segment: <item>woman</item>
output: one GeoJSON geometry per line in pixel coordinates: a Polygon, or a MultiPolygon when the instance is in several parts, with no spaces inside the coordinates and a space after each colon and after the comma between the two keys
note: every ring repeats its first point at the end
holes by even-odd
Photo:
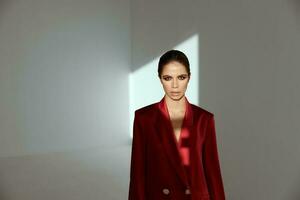
{"type": "Polygon", "coordinates": [[[187,199],[194,200],[224,200],[225,197],[219,162],[213,114],[189,102],[185,95],[186,90],[191,76],[188,58],[181,51],[175,50],[170,50],[160,57],[158,68],[158,75],[164,90],[165,94],[161,101],[136,110],[134,120],[129,189],[129,200],[159,200],[164,199],[183,200],[187,199]]]}

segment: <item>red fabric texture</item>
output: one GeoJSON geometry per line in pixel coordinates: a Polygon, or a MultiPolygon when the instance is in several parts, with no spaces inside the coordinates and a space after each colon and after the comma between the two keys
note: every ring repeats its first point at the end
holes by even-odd
{"type": "Polygon", "coordinates": [[[163,199],[186,200],[225,200],[225,196],[218,154],[217,141],[215,125],[214,114],[200,107],[189,103],[186,98],[186,110],[179,142],[177,142],[169,116],[166,113],[164,98],[161,101],[141,108],[135,111],[131,157],[129,189],[128,200],[156,200],[163,199]]]}

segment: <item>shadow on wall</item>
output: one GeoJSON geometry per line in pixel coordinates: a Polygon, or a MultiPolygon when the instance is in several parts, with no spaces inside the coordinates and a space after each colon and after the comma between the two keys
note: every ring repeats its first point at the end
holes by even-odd
{"type": "Polygon", "coordinates": [[[295,14],[296,19],[298,24],[298,28],[300,29],[300,0],[288,0],[288,2],[290,6],[293,10],[295,14]]]}
{"type": "MultiPolygon", "coordinates": [[[[296,169],[293,174],[293,175],[291,174],[293,178],[290,178],[288,182],[288,184],[285,184],[285,188],[282,188],[282,197],[281,195],[280,199],[289,200],[299,200],[300,198],[300,192],[299,188],[300,184],[300,174],[296,169]]],[[[297,166],[298,168],[300,167],[298,166],[297,166]]]]}
{"type": "Polygon", "coordinates": [[[11,3],[11,1],[9,0],[0,0],[0,23],[2,18],[1,15],[2,14],[6,11],[9,9],[7,9],[11,3]]]}
{"type": "Polygon", "coordinates": [[[287,191],[287,195],[284,197],[285,199],[294,200],[299,200],[300,198],[300,192],[299,188],[300,182],[300,177],[298,177],[297,181],[294,181],[296,182],[292,185],[294,186],[292,187],[287,191]]]}
{"type": "Polygon", "coordinates": [[[7,197],[4,193],[4,191],[3,187],[0,182],[0,199],[9,199],[8,196],[7,197]]]}

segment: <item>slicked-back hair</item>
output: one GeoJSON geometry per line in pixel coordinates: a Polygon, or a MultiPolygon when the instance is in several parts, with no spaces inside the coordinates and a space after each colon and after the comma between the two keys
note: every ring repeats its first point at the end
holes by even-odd
{"type": "Polygon", "coordinates": [[[160,57],[158,65],[158,77],[161,78],[161,74],[163,70],[163,67],[169,63],[175,61],[180,63],[185,66],[187,73],[188,71],[188,76],[190,76],[190,66],[189,61],[186,55],[182,52],[178,50],[170,50],[166,52],[160,57]]]}

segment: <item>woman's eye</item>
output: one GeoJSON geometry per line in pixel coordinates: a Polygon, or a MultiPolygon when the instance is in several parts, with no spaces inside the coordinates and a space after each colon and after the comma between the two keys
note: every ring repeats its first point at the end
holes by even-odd
{"type": "Polygon", "coordinates": [[[172,79],[169,77],[165,77],[164,80],[168,81],[168,80],[172,79]]]}
{"type": "Polygon", "coordinates": [[[183,76],[180,76],[179,79],[181,80],[183,80],[187,77],[183,76]]]}

